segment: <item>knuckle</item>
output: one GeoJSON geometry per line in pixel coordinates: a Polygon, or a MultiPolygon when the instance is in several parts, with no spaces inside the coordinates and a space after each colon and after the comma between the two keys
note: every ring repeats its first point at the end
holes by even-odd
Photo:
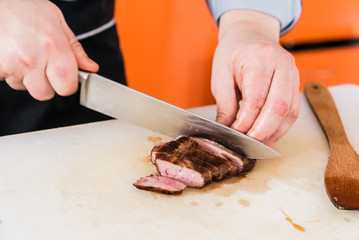
{"type": "Polygon", "coordinates": [[[68,96],[73,94],[77,91],[78,87],[78,86],[77,82],[76,84],[68,83],[64,83],[66,84],[63,84],[57,88],[57,93],[62,96],[68,96]]]}
{"type": "Polygon", "coordinates": [[[81,43],[79,41],[78,42],[76,38],[71,44],[72,48],[78,49],[82,49],[83,48],[81,43]]]}
{"type": "Polygon", "coordinates": [[[274,113],[276,115],[282,118],[285,118],[288,114],[290,110],[290,104],[285,100],[281,99],[277,99],[277,100],[273,102],[273,103],[270,107],[270,111],[274,113]]]}
{"type": "Polygon", "coordinates": [[[42,53],[46,53],[48,54],[59,47],[58,39],[58,34],[54,34],[53,29],[52,31],[51,26],[45,25],[42,30],[43,31],[39,31],[37,39],[37,45],[39,49],[36,50],[41,50],[42,53]]]}
{"type": "Polygon", "coordinates": [[[40,41],[41,47],[43,50],[43,51],[48,53],[49,52],[50,52],[57,48],[56,47],[57,45],[55,39],[48,34],[44,33],[39,37],[40,41]]]}
{"type": "Polygon", "coordinates": [[[251,137],[255,139],[260,142],[265,142],[268,137],[267,137],[265,133],[261,132],[255,132],[257,133],[251,136],[251,137]]]}
{"type": "Polygon", "coordinates": [[[38,101],[45,101],[49,100],[53,98],[55,94],[53,93],[51,94],[42,95],[36,99],[40,100],[38,101]]]}
{"type": "Polygon", "coordinates": [[[294,56],[289,52],[285,51],[286,54],[284,55],[285,59],[285,61],[289,63],[289,64],[294,66],[296,65],[294,56]]]}
{"type": "Polygon", "coordinates": [[[26,90],[25,86],[22,83],[22,82],[15,78],[11,76],[9,77],[4,78],[5,81],[12,89],[17,90],[26,90]]]}
{"type": "MultiPolygon", "coordinates": [[[[17,57],[19,65],[20,66],[26,69],[32,69],[36,66],[36,62],[35,59],[30,56],[29,56],[26,54],[17,54],[17,57]]],[[[16,72],[16,69],[15,70],[16,72]]]]}
{"type": "Polygon", "coordinates": [[[35,79],[31,77],[27,76],[25,76],[23,80],[23,84],[24,86],[28,91],[31,96],[37,100],[42,101],[44,101],[52,99],[55,95],[55,93],[51,86],[46,84],[42,84],[35,79]]]}
{"type": "Polygon", "coordinates": [[[260,94],[259,94],[249,101],[247,101],[245,102],[247,107],[248,108],[253,111],[259,112],[262,108],[264,105],[266,101],[266,95],[260,94]]]}
{"type": "Polygon", "coordinates": [[[262,53],[264,58],[273,56],[275,53],[276,52],[275,49],[274,45],[271,44],[267,42],[258,42],[256,47],[257,49],[261,49],[261,55],[262,53]]]}
{"type": "Polygon", "coordinates": [[[30,93],[34,98],[40,101],[46,101],[51,99],[55,96],[55,92],[53,91],[47,90],[49,91],[38,91],[30,93]]]}
{"type": "Polygon", "coordinates": [[[34,66],[35,64],[34,58],[30,57],[28,53],[28,52],[17,47],[16,52],[12,53],[11,57],[4,61],[1,67],[3,74],[7,76],[14,76],[19,74],[19,72],[24,71],[24,70],[34,66]]]}
{"type": "Polygon", "coordinates": [[[290,122],[293,122],[297,120],[299,116],[300,112],[300,108],[298,107],[291,109],[290,112],[289,112],[287,117],[290,122]]]}
{"type": "Polygon", "coordinates": [[[228,117],[226,113],[221,111],[218,111],[216,117],[219,118],[227,118],[228,117]]]}
{"type": "Polygon", "coordinates": [[[232,115],[227,114],[224,112],[217,112],[216,119],[216,121],[227,126],[228,126],[234,122],[236,118],[235,116],[230,116],[232,115]]]}
{"type": "Polygon", "coordinates": [[[78,79],[77,75],[78,71],[75,63],[75,67],[73,64],[64,64],[60,63],[54,63],[48,67],[45,74],[52,87],[56,92],[58,94],[62,96],[67,96],[72,94],[76,92],[78,88],[78,79]]]}

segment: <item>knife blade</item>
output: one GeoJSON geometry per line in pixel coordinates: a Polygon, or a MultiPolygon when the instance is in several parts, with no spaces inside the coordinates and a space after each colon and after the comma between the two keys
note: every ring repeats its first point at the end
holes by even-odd
{"type": "Polygon", "coordinates": [[[79,80],[81,84],[80,95],[80,104],[86,107],[112,117],[130,122],[134,124],[171,137],[176,137],[180,135],[199,136],[213,140],[225,146],[234,151],[244,154],[247,158],[258,159],[263,159],[281,157],[279,153],[262,143],[228,127],[195,114],[189,111],[170,104],[140,92],[121,84],[96,74],[79,71],[79,80]]]}

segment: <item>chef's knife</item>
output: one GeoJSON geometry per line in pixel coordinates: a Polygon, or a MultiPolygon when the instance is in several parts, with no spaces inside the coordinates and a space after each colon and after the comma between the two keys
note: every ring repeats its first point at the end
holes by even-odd
{"type": "Polygon", "coordinates": [[[175,106],[140,92],[96,74],[79,71],[79,79],[81,83],[80,104],[91,109],[112,117],[117,118],[171,137],[175,137],[182,135],[201,136],[216,141],[237,152],[240,152],[249,158],[256,159],[262,159],[280,157],[279,153],[260,142],[230,128],[195,114],[191,112],[175,106]]]}

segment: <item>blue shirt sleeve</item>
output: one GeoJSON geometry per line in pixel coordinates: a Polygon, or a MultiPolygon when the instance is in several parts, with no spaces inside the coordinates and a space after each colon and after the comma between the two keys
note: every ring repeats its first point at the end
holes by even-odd
{"type": "Polygon", "coordinates": [[[281,29],[280,34],[282,35],[288,32],[295,24],[298,20],[300,16],[302,8],[301,0],[241,0],[207,0],[208,6],[214,18],[218,25],[220,16],[227,11],[235,9],[241,9],[254,10],[268,14],[278,19],[281,25],[281,29]]]}

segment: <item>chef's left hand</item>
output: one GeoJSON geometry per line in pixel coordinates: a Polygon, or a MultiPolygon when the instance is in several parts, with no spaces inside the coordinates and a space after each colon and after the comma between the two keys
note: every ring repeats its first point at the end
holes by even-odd
{"type": "Polygon", "coordinates": [[[299,115],[300,104],[299,85],[299,74],[295,64],[294,57],[280,46],[279,39],[280,24],[278,20],[271,16],[262,13],[249,10],[232,10],[223,14],[220,19],[219,32],[219,42],[214,57],[213,63],[211,88],[217,104],[217,117],[216,121],[248,135],[260,141],[269,146],[273,146],[290,128],[299,115]],[[242,100],[241,106],[238,104],[242,100]]]}

